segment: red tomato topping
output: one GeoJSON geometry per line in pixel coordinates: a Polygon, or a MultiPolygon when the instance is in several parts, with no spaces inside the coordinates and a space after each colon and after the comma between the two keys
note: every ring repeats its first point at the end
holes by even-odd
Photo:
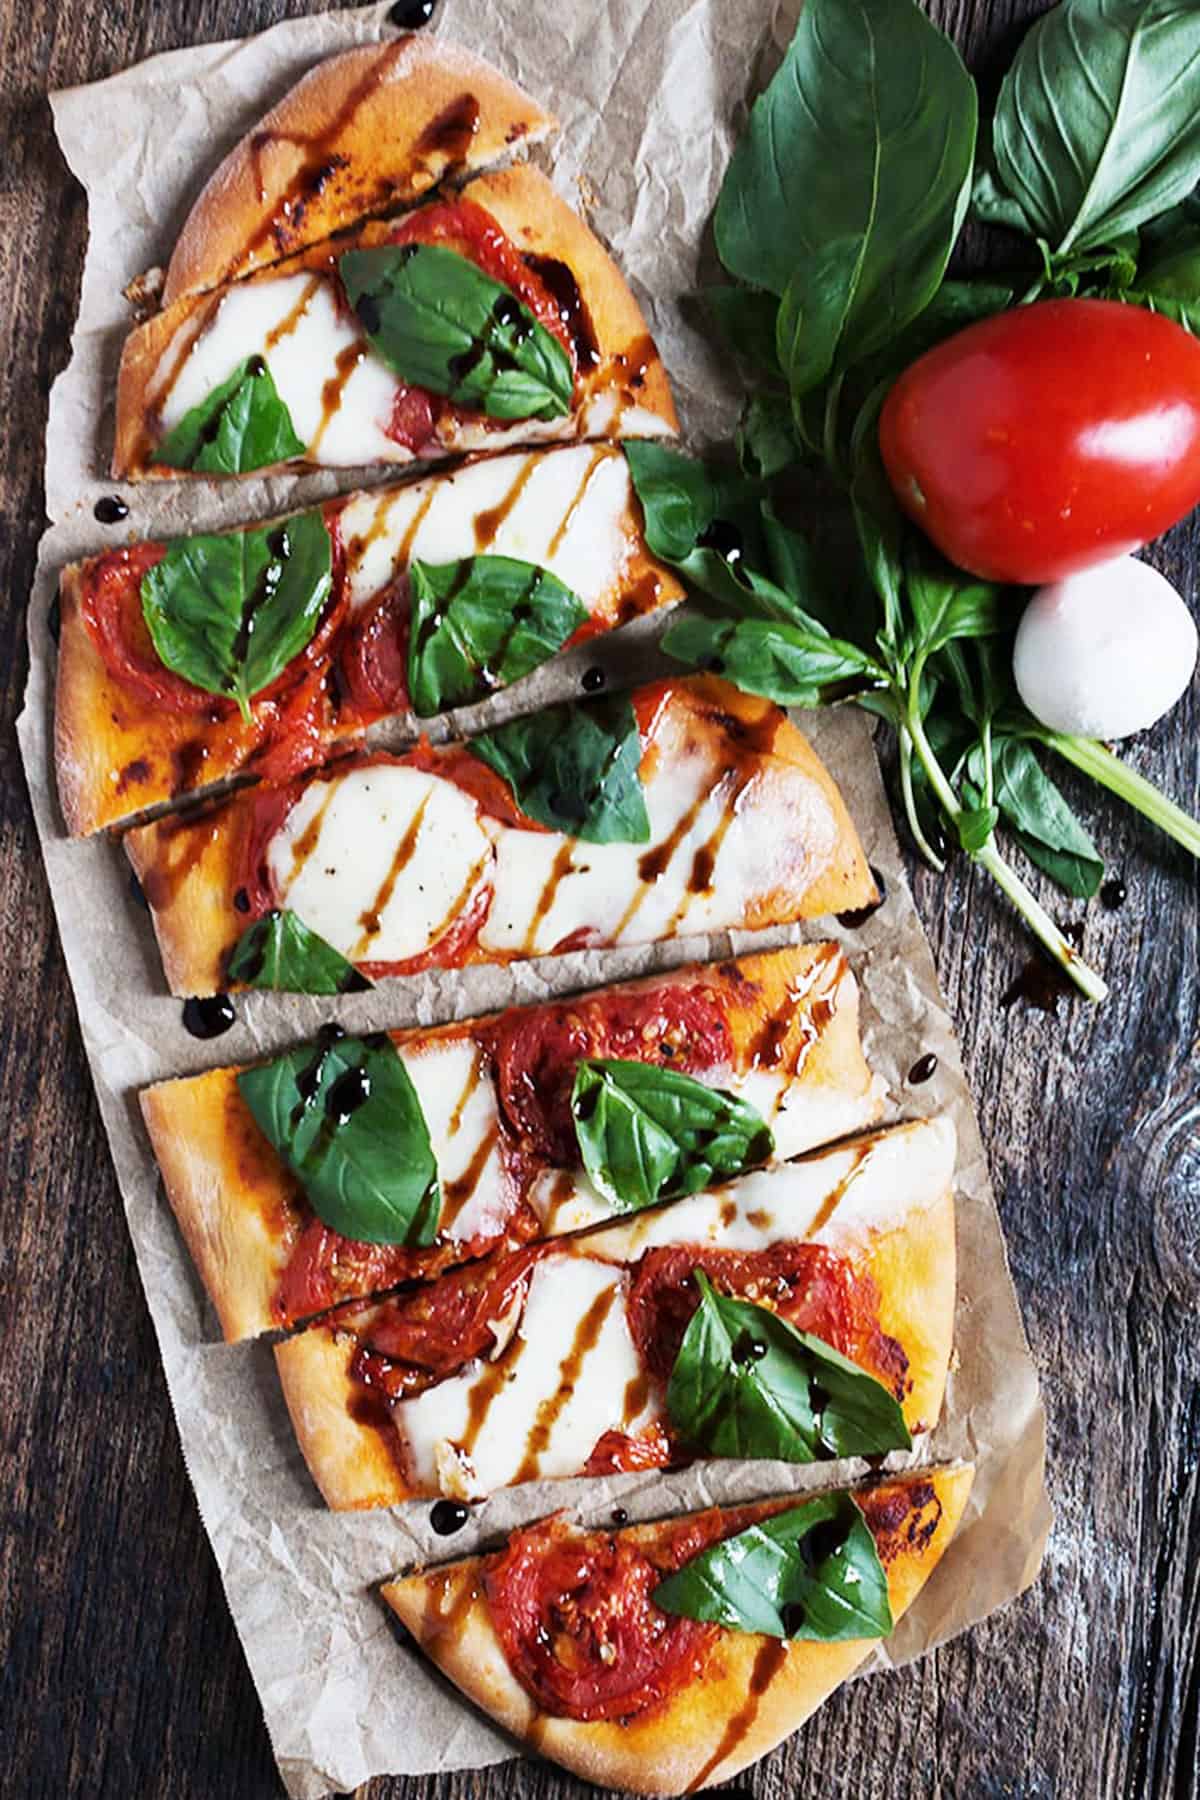
{"type": "Polygon", "coordinates": [[[708,1533],[698,1527],[664,1545],[665,1556],[654,1561],[626,1537],[574,1533],[558,1518],[514,1534],[507,1548],[487,1569],[483,1583],[494,1626],[514,1674],[544,1713],[581,1720],[628,1719],[662,1703],[699,1674],[719,1628],[663,1612],[653,1602],[652,1594],[662,1578],[723,1533],[719,1517],[708,1533]]]}
{"type": "Polygon", "coordinates": [[[634,1437],[616,1429],[605,1432],[595,1446],[583,1472],[589,1476],[640,1471],[668,1466],[675,1454],[674,1447],[663,1428],[656,1423],[634,1437]]]}
{"type": "Polygon", "coordinates": [[[592,1056],[637,1060],[693,1074],[728,1064],[733,1050],[720,994],[703,984],[686,985],[676,982],[629,995],[611,995],[528,1011],[514,1010],[496,1022],[494,1042],[500,1104],[509,1125],[525,1145],[557,1165],[572,1164],[576,1159],[576,1141],[569,1099],[578,1060],[592,1056]]]}
{"type": "MultiPolygon", "coordinates": [[[[414,211],[390,234],[393,244],[438,244],[465,257],[491,278],[509,288],[543,326],[559,340],[576,368],[575,351],[558,303],[503,230],[486,210],[469,199],[429,204],[414,211]]],[[[476,416],[446,399],[399,382],[386,435],[418,454],[434,436],[438,419],[448,413],[458,417],[476,416]]]]}
{"type": "Polygon", "coordinates": [[[86,630],[112,678],[158,709],[184,714],[210,712],[221,718],[236,710],[234,703],[208,693],[169,671],[158,657],[144,619],[140,592],[143,576],[166,556],[166,544],[140,543],[93,558],[83,571],[80,611],[86,630]]]}
{"type": "Polygon", "coordinates": [[[670,1246],[650,1251],[642,1258],[626,1302],[631,1333],[645,1369],[662,1379],[668,1379],[687,1328],[700,1300],[691,1274],[701,1268],[719,1292],[766,1306],[796,1328],[819,1337],[902,1393],[908,1362],[901,1347],[881,1332],[878,1322],[878,1295],[870,1276],[856,1270],[850,1259],[813,1244],[781,1243],[760,1251],[740,1251],[700,1246],[670,1246]]]}
{"type": "Polygon", "coordinates": [[[453,1374],[474,1358],[485,1356],[496,1347],[496,1324],[524,1304],[531,1268],[550,1246],[544,1241],[480,1263],[453,1270],[439,1280],[382,1303],[352,1361],[351,1378],[396,1398],[420,1391],[453,1374]]]}
{"type": "Polygon", "coordinates": [[[366,961],[358,965],[369,980],[376,980],[391,976],[415,974],[432,967],[447,968],[461,967],[466,961],[489,912],[493,896],[491,883],[483,883],[441,935],[423,951],[412,957],[395,962],[366,961]]]}
{"type": "Polygon", "coordinates": [[[313,1217],[301,1233],[291,1253],[272,1306],[279,1325],[290,1324],[349,1299],[400,1283],[417,1273],[423,1253],[402,1246],[372,1244],[345,1238],[313,1217]]]}
{"type": "Polygon", "coordinates": [[[392,583],[370,604],[351,619],[340,653],[340,668],[350,702],[364,724],[404,708],[407,704],[407,663],[409,600],[407,577],[402,577],[392,583]]]}
{"type": "Polygon", "coordinates": [[[1069,298],[1022,306],[974,324],[919,358],[893,385],[881,413],[878,442],[899,503],[953,562],[980,576],[1007,582],[1050,582],[1137,548],[1160,534],[1200,502],[1200,344],[1181,326],[1132,304],[1069,298]]]}

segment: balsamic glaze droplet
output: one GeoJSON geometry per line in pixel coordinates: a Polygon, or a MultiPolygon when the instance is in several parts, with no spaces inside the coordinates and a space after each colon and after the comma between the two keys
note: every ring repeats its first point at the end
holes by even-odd
{"type": "Polygon", "coordinates": [[[373,1050],[383,1050],[390,1047],[391,1040],[386,1031],[379,1031],[368,1034],[364,1037],[363,1041],[367,1048],[373,1050]]]}
{"type": "Polygon", "coordinates": [[[584,691],[588,693],[595,693],[603,689],[606,683],[605,671],[595,665],[585,670],[581,679],[581,684],[584,691]]]}
{"type": "Polygon", "coordinates": [[[1118,910],[1124,903],[1127,897],[1127,890],[1123,879],[1119,876],[1113,876],[1101,886],[1099,896],[1103,907],[1107,910],[1112,911],[1118,910]]]}
{"type": "Polygon", "coordinates": [[[237,1016],[233,1001],[224,993],[202,998],[191,998],[184,1002],[182,1018],[185,1029],[196,1038],[206,1040],[220,1036],[230,1029],[236,1021],[237,1016]]]}
{"type": "Polygon", "coordinates": [[[51,602],[47,615],[47,629],[52,640],[55,644],[59,643],[61,636],[61,596],[56,592],[51,602]]]}
{"type": "Polygon", "coordinates": [[[781,1617],[785,1632],[788,1637],[794,1637],[804,1626],[806,1616],[804,1606],[799,1603],[789,1603],[782,1610],[781,1617]]]}
{"type": "Polygon", "coordinates": [[[236,890],[233,897],[233,906],[239,913],[246,914],[250,909],[250,899],[247,889],[243,886],[236,890]]]}
{"type": "Polygon", "coordinates": [[[460,1530],[467,1522],[470,1516],[469,1508],[462,1503],[442,1498],[433,1505],[430,1515],[430,1523],[435,1533],[441,1536],[448,1536],[460,1530]]]}
{"type": "Polygon", "coordinates": [[[336,1022],[332,1021],[321,1026],[316,1035],[318,1044],[326,1049],[345,1038],[346,1034],[345,1028],[336,1022]]]}
{"type": "Polygon", "coordinates": [[[907,1080],[910,1085],[920,1085],[931,1079],[938,1066],[938,1058],[935,1053],[929,1052],[920,1057],[912,1066],[908,1073],[907,1080]]]}
{"type": "Polygon", "coordinates": [[[130,871],[130,889],[136,904],[144,910],[149,911],[149,902],[141,883],[136,874],[130,871]]]}
{"type": "Polygon", "coordinates": [[[362,293],[354,305],[358,319],[369,336],[374,336],[379,332],[381,321],[381,313],[377,300],[369,293],[362,293]]]}
{"type": "Polygon", "coordinates": [[[342,979],[339,986],[341,992],[346,993],[369,991],[372,984],[360,971],[352,968],[342,979]]]}
{"type": "Polygon", "coordinates": [[[429,23],[433,16],[436,6],[436,0],[397,0],[396,4],[392,6],[387,15],[390,22],[402,30],[416,30],[429,23]]]}
{"type": "Polygon", "coordinates": [[[369,1100],[371,1093],[371,1078],[363,1067],[355,1066],[346,1070],[334,1081],[325,1098],[325,1113],[335,1126],[345,1126],[357,1110],[369,1100]]]}
{"type": "Polygon", "coordinates": [[[731,1350],[731,1356],[735,1365],[743,1365],[760,1360],[767,1354],[768,1347],[766,1343],[754,1337],[748,1329],[742,1329],[734,1340],[731,1350]]]}
{"type": "Polygon", "coordinates": [[[870,865],[870,872],[878,890],[879,898],[874,902],[861,908],[851,909],[836,915],[838,921],[845,929],[854,930],[859,928],[885,903],[887,896],[886,882],[882,874],[874,865],[870,865]]]}
{"type": "Polygon", "coordinates": [[[98,522],[105,524],[115,524],[125,519],[129,512],[128,504],[118,495],[100,497],[94,507],[94,516],[98,522]]]}
{"type": "Polygon", "coordinates": [[[618,1506],[613,1509],[610,1517],[613,1524],[619,1526],[623,1526],[628,1522],[629,1516],[627,1511],[624,1507],[618,1506]]]}
{"type": "Polygon", "coordinates": [[[733,566],[742,559],[744,547],[741,534],[731,522],[719,518],[712,520],[696,540],[700,547],[713,549],[727,564],[733,566]]]}

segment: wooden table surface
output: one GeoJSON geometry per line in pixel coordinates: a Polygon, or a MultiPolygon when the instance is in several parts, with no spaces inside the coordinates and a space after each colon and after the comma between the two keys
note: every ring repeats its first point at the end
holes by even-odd
{"type": "MultiPolygon", "coordinates": [[[[1200,871],[1179,851],[1112,807],[1086,801],[1097,835],[1129,890],[1121,909],[1087,908],[1087,952],[1113,985],[1106,1008],[1062,1004],[1057,1017],[1000,1002],[1026,951],[987,881],[960,861],[944,880],[917,871],[916,895],[964,1046],[1049,1418],[1049,1484],[1057,1515],[1043,1574],[1032,1591],[1001,1614],[901,1675],[839,1693],[802,1732],[737,1784],[759,1800],[802,1794],[837,1800],[961,1796],[974,1800],[1195,1800],[1200,1758],[1200,871]]],[[[0,1592],[3,1651],[0,1790],[7,1795],[238,1800],[281,1794],[261,1716],[189,1488],[90,1083],[39,859],[13,731],[25,676],[23,616],[42,516],[42,442],[49,385],[66,360],[85,242],[85,202],[53,145],[46,89],[97,79],[157,50],[244,33],[308,9],[302,0],[80,0],[73,6],[0,2],[0,259],[6,435],[0,474],[0,590],[7,606],[0,806],[0,1258],[0,1421],[4,1442],[0,1592]]],[[[529,1761],[478,1774],[370,1783],[370,1800],[583,1796],[583,1785],[529,1761]]],[[[1036,5],[1014,0],[935,0],[930,9],[955,35],[988,93],[1036,5]]],[[[1167,722],[1128,748],[1136,766],[1194,808],[1200,798],[1200,687],[1167,722]]],[[[1172,533],[1162,564],[1187,593],[1200,587],[1200,524],[1172,533]]]]}

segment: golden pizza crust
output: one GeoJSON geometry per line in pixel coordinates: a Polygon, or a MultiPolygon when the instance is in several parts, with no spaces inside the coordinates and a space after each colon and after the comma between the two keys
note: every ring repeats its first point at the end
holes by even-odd
{"type": "Polygon", "coordinates": [[[519,146],[541,142],[556,129],[556,121],[529,96],[481,59],[442,39],[410,36],[346,51],[314,66],[234,147],[204,187],[187,218],[168,266],[162,297],[164,307],[276,261],[378,213],[413,203],[448,174],[485,167],[519,146]]]}
{"type": "MultiPolygon", "coordinates": [[[[237,1087],[238,1066],[158,1083],[142,1092],[139,1102],[172,1209],[229,1342],[268,1331],[282,1324],[274,1301],[296,1239],[313,1215],[297,1183],[258,1128],[237,1087]]],[[[758,1056],[764,1020],[791,1015],[792,1035],[806,1043],[798,1078],[804,1089],[836,1102],[840,1118],[847,1105],[856,1106],[864,1124],[877,1117],[882,1103],[859,1044],[857,985],[838,945],[797,945],[717,965],[692,966],[593,993],[587,998],[622,997],[650,988],[698,983],[721,992],[734,1049],[734,1072],[744,1074],[758,1056]]],[[[420,1027],[390,1034],[399,1048],[467,1038],[499,1017],[495,1014],[432,1029],[420,1027]]]]}
{"type": "MultiPolygon", "coordinates": [[[[823,916],[870,904],[878,896],[862,845],[835,782],[796,726],[770,702],[745,695],[717,678],[694,676],[661,685],[689,709],[686,724],[690,737],[699,744],[732,731],[739,747],[766,730],[772,769],[801,776],[796,796],[822,815],[822,841],[811,857],[797,832],[798,863],[792,878],[760,893],[748,907],[741,924],[750,929],[823,916]]],[[[167,980],[173,994],[206,995],[226,988],[225,961],[245,926],[232,901],[237,886],[240,841],[255,802],[253,789],[205,809],[195,824],[187,819],[162,821],[126,832],[124,845],[148,897],[167,980]]],[[[467,961],[503,962],[517,957],[477,950],[467,961]]]]}
{"type": "MultiPolygon", "coordinates": [[[[525,443],[676,432],[678,423],[666,374],[641,312],[615,262],[543,174],[525,165],[475,178],[462,193],[490,213],[523,253],[565,263],[573,275],[595,339],[598,361],[591,371],[581,371],[576,404],[567,416],[549,421],[481,421],[476,417],[448,418],[437,428],[438,449],[425,457],[472,451],[492,451],[525,443]]],[[[133,330],[124,344],[118,378],[112,474],[123,479],[189,479],[189,472],[156,466],[150,459],[161,434],[157,410],[165,390],[229,287],[188,295],[133,330]]],[[[322,242],[244,278],[246,282],[274,281],[305,271],[326,271],[334,257],[356,246],[369,247],[389,241],[390,225],[376,222],[333,245],[322,242]]],[[[277,469],[302,467],[300,460],[247,472],[260,479],[277,469]]],[[[396,462],[412,460],[411,455],[398,454],[396,462]]]]}
{"type": "MultiPolygon", "coordinates": [[[[887,1143],[918,1171],[910,1189],[888,1205],[901,1216],[883,1230],[851,1220],[837,1238],[838,1251],[868,1270],[880,1286],[881,1313],[908,1360],[908,1386],[901,1406],[910,1429],[937,1422],[952,1343],[955,1296],[954,1209],[944,1159],[953,1167],[954,1135],[942,1121],[923,1121],[871,1134],[867,1142],[887,1143]],[[932,1176],[932,1192],[923,1184],[932,1176]]],[[[435,1498],[440,1490],[413,1485],[401,1472],[402,1443],[385,1410],[364,1418],[359,1403],[364,1391],[349,1374],[359,1340],[355,1330],[369,1328],[371,1310],[357,1307],[338,1313],[338,1328],[318,1323],[276,1347],[276,1358],[300,1447],[318,1488],[333,1508],[359,1508],[396,1503],[422,1493],[435,1498]]],[[[636,1261],[649,1212],[628,1223],[616,1220],[577,1235],[571,1242],[603,1248],[608,1261],[636,1261]]],[[[840,1206],[851,1207],[850,1188],[837,1187],[831,1218],[840,1206]]],[[[796,1241],[823,1241],[826,1226],[812,1238],[798,1230],[796,1241]]]]}
{"type": "MultiPolygon", "coordinates": [[[[581,1722],[542,1713],[515,1677],[494,1627],[483,1591],[485,1559],[475,1558],[384,1584],[382,1596],[432,1661],[471,1701],[529,1747],[597,1785],[642,1794],[678,1795],[730,1779],[796,1730],[875,1648],[876,1639],[830,1644],[795,1641],[785,1645],[760,1635],[723,1630],[700,1676],[661,1705],[625,1721],[581,1722]]],[[[940,1560],[962,1516],[975,1472],[970,1464],[890,1478],[872,1491],[887,1520],[875,1526],[876,1544],[886,1570],[893,1618],[898,1621],[917,1597],[940,1560]]],[[[796,1504],[801,1495],[738,1509],[739,1527],[796,1504]]],[[[664,1521],[622,1534],[646,1545],[678,1521],[664,1521]]],[[[870,1507],[872,1490],[858,1490],[855,1496],[870,1507]]]]}

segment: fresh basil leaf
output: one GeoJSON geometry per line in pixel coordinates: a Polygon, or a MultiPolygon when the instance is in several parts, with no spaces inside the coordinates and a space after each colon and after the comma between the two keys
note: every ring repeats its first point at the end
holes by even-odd
{"type": "Polygon", "coordinates": [[[713,1088],[674,1070],[623,1059],[590,1059],[579,1062],[572,1090],[571,1110],[583,1163],[594,1186],[618,1209],[636,1210],[708,1187],[768,1161],[774,1150],[773,1133],[756,1110],[727,1091],[713,1088]]]}
{"type": "Polygon", "coordinates": [[[1065,0],[1032,25],[1002,85],[994,119],[993,150],[998,179],[1020,206],[1028,233],[1045,239],[1056,253],[1107,244],[1185,199],[1200,178],[1200,112],[1193,97],[1200,68],[1200,11],[1177,0],[1065,0]]]}
{"type": "Polygon", "coordinates": [[[474,701],[519,679],[551,657],[589,616],[580,599],[548,570],[507,556],[478,556],[439,566],[413,561],[409,571],[411,614],[408,666],[409,693],[417,715],[426,716],[474,701]]]}
{"type": "Polygon", "coordinates": [[[759,484],[736,476],[726,478],[713,474],[703,463],[672,448],[650,441],[626,441],[622,446],[644,518],[644,534],[651,553],[675,564],[683,563],[717,519],[727,517],[749,497],[759,492],[759,484]]]}
{"type": "Polygon", "coordinates": [[[214,474],[240,474],[292,460],[304,453],[306,446],[296,434],[288,409],[279,396],[269,369],[261,357],[249,357],[229,377],[186,414],[159,444],[151,459],[153,464],[214,474]]]}
{"type": "Polygon", "coordinates": [[[1120,293],[1120,299],[1143,306],[1170,318],[1195,334],[1200,334],[1200,228],[1192,226],[1180,231],[1175,241],[1136,272],[1133,284],[1120,293]]]}
{"type": "Polygon", "coordinates": [[[738,423],[735,441],[740,466],[751,480],[768,481],[797,461],[799,447],[794,431],[791,406],[786,396],[761,391],[751,396],[738,423]]]}
{"type": "Polygon", "coordinates": [[[159,658],[167,668],[201,690],[235,699],[245,719],[249,719],[251,698],[271,684],[312,639],[333,584],[331,540],[320,511],[313,510],[264,528],[189,537],[171,543],[164,558],[146,573],[141,582],[142,613],[159,658]]]}
{"type": "Polygon", "coordinates": [[[994,720],[1000,709],[1010,701],[1015,693],[1011,665],[1011,636],[999,635],[985,638],[953,640],[944,644],[931,661],[930,667],[947,675],[954,687],[962,714],[981,731],[994,720]]]}
{"type": "Polygon", "coordinates": [[[817,249],[810,264],[801,263],[783,292],[777,323],[777,355],[795,403],[822,381],[834,365],[854,303],[865,249],[865,240],[861,234],[835,239],[817,249]]]}
{"type": "Polygon", "coordinates": [[[764,1307],[718,1294],[700,1269],[692,1274],[702,1299],[687,1328],[668,1383],[667,1404],[672,1424],[691,1442],[715,1457],[774,1458],[800,1463],[831,1457],[880,1454],[911,1446],[911,1437],[896,1399],[881,1382],[817,1337],[800,1331],[764,1307]]]}
{"type": "Polygon", "coordinates": [[[550,420],[570,412],[574,390],[574,372],[566,350],[509,288],[492,279],[463,256],[442,246],[409,245],[347,251],[339,260],[339,273],[360,322],[377,354],[406,381],[496,418],[550,420]]]}
{"type": "Polygon", "coordinates": [[[369,1243],[427,1246],[436,1240],[441,1203],[437,1168],[422,1107],[403,1062],[386,1036],[361,1039],[327,1034],[323,1040],[237,1074],[237,1086],[259,1127],[300,1182],[318,1218],[341,1236],[369,1243]]]}
{"type": "Polygon", "coordinates": [[[854,645],[779,621],[752,619],[731,620],[688,615],[671,623],[660,644],[666,654],[693,667],[722,675],[742,690],[774,700],[780,705],[814,707],[858,695],[885,680],[883,669],[854,645]]]}
{"type": "Polygon", "coordinates": [[[828,246],[858,239],[862,249],[850,277],[838,340],[855,358],[869,356],[923,308],[940,283],[968,203],[977,116],[976,90],[953,45],[911,0],[808,0],[781,68],[755,106],[722,185],[714,220],[718,253],[727,270],[743,281],[781,296],[790,288],[789,305],[795,314],[828,317],[832,275],[824,257],[828,246]]]}
{"type": "Polygon", "coordinates": [[[985,225],[996,226],[1027,234],[1027,218],[1020,204],[1001,187],[990,153],[990,147],[979,144],[970,207],[971,215],[985,225]]]}
{"type": "Polygon", "coordinates": [[[734,1629],[784,1639],[831,1642],[887,1637],[893,1627],[887,1578],[866,1520],[848,1493],[825,1494],[783,1511],[705,1549],[655,1588],[653,1601],[661,1610],[734,1629]]]}
{"type": "Polygon", "coordinates": [[[957,821],[957,829],[960,845],[966,854],[973,857],[978,855],[992,839],[999,817],[999,809],[994,805],[980,805],[963,811],[957,821]]]}
{"type": "Polygon", "coordinates": [[[912,622],[910,649],[931,654],[954,640],[982,638],[1004,631],[1014,623],[1003,589],[990,583],[965,579],[959,572],[919,550],[909,556],[906,574],[906,589],[912,622]]]}
{"type": "MultiPolygon", "coordinates": [[[[996,805],[1032,861],[1074,897],[1088,899],[1097,892],[1103,878],[1104,864],[1093,842],[1052,780],[1044,773],[1031,747],[1019,739],[1001,736],[993,745],[993,780],[996,805]]],[[[977,749],[967,759],[967,769],[973,783],[979,788],[984,776],[982,751],[977,749]]]]}
{"type": "Polygon", "coordinates": [[[508,781],[523,812],[553,830],[596,843],[649,841],[650,827],[639,772],[642,751],[636,720],[629,700],[616,696],[585,704],[558,704],[524,718],[514,719],[470,741],[469,749],[508,781]]]}
{"type": "Polygon", "coordinates": [[[230,980],[263,990],[327,995],[366,990],[373,984],[291,910],[275,910],[267,913],[244,931],[229,957],[227,973],[230,980]]]}
{"type": "Polygon", "coordinates": [[[777,376],[780,372],[776,351],[776,325],[779,303],[775,295],[756,289],[730,285],[709,287],[700,291],[698,296],[728,346],[749,363],[763,371],[777,376]]]}
{"type": "Polygon", "coordinates": [[[877,436],[879,414],[890,382],[879,383],[863,405],[855,421],[851,439],[852,474],[850,496],[862,557],[868,577],[884,610],[879,642],[889,655],[896,651],[901,636],[904,611],[902,592],[905,522],[883,466],[877,436]]]}

